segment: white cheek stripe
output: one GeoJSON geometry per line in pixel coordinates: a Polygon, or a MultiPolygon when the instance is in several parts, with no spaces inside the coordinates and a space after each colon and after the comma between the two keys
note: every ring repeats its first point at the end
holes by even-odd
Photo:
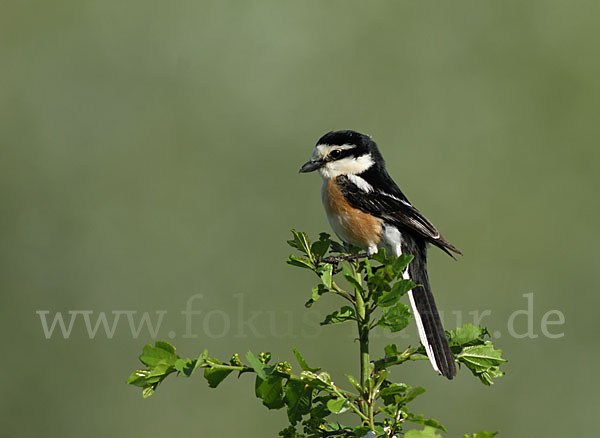
{"type": "Polygon", "coordinates": [[[355,158],[349,157],[334,161],[329,162],[319,170],[321,174],[325,179],[334,178],[341,175],[359,174],[367,170],[375,163],[369,154],[365,154],[355,158]]]}

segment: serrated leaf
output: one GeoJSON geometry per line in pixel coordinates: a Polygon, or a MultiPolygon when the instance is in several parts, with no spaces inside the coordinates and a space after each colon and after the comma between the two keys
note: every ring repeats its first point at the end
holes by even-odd
{"type": "Polygon", "coordinates": [[[487,340],[484,344],[466,347],[457,355],[457,359],[462,363],[487,386],[493,384],[493,378],[501,377],[504,373],[498,367],[507,361],[501,357],[503,351],[494,349],[493,344],[487,340]]]}
{"type": "Polygon", "coordinates": [[[385,292],[378,298],[377,304],[381,307],[388,307],[393,305],[397,303],[399,299],[407,293],[407,292],[415,287],[415,284],[410,280],[400,280],[395,283],[390,292],[385,292]]]}
{"type": "Polygon", "coordinates": [[[304,382],[290,378],[285,385],[285,390],[284,399],[287,406],[287,412],[288,418],[291,424],[294,425],[302,419],[302,416],[308,414],[310,410],[312,402],[312,397],[313,389],[307,386],[304,382]]]}
{"type": "Polygon", "coordinates": [[[174,365],[175,363],[180,357],[174,353],[174,349],[170,344],[157,341],[154,347],[149,344],[145,346],[142,353],[139,357],[139,360],[146,365],[150,367],[156,366],[160,361],[164,361],[170,365],[174,365]]]}
{"type": "Polygon", "coordinates": [[[308,269],[313,270],[313,267],[311,263],[308,259],[290,254],[286,262],[287,263],[293,266],[296,266],[308,269]]]}
{"type": "Polygon", "coordinates": [[[410,313],[409,309],[407,305],[399,301],[395,306],[386,308],[383,309],[383,314],[382,318],[378,321],[377,325],[388,329],[392,332],[400,331],[407,327],[409,323],[410,317],[410,313]]]}
{"type": "Polygon", "coordinates": [[[482,345],[480,345],[465,347],[461,353],[456,357],[462,362],[469,366],[480,368],[486,368],[494,366],[498,366],[507,361],[502,358],[502,350],[495,350],[493,345],[489,340],[482,345]]]}
{"type": "Polygon", "coordinates": [[[292,347],[293,352],[297,361],[301,368],[305,371],[309,371],[314,373],[318,372],[322,368],[313,368],[309,367],[309,366],[300,353],[295,347],[292,347]]]}
{"type": "Polygon", "coordinates": [[[262,400],[264,405],[270,409],[281,409],[284,405],[283,394],[282,377],[273,373],[264,380],[257,376],[255,386],[255,390],[256,396],[262,400]]]}
{"type": "Polygon", "coordinates": [[[324,321],[319,324],[321,325],[325,325],[341,323],[348,321],[355,321],[356,319],[355,309],[349,306],[343,306],[340,310],[332,312],[331,314],[327,315],[324,321]]]}
{"type": "Polygon", "coordinates": [[[485,336],[489,334],[488,330],[480,326],[476,326],[472,324],[468,323],[450,332],[450,345],[455,346],[465,346],[483,344],[485,336]]]}

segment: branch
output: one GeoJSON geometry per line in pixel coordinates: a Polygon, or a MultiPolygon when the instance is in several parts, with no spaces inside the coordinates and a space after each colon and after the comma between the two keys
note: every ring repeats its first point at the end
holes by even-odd
{"type": "Polygon", "coordinates": [[[370,256],[366,253],[362,253],[354,255],[338,256],[332,256],[321,258],[318,259],[319,262],[329,263],[331,264],[335,264],[346,261],[353,260],[361,258],[367,258],[370,256]]]}

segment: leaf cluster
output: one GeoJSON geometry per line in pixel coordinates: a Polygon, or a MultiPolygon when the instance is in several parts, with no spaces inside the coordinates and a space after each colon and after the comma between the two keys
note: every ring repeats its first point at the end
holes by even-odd
{"type": "MultiPolygon", "coordinates": [[[[196,359],[182,359],[171,344],[161,341],[145,346],[139,359],[146,367],[132,372],[126,383],[141,387],[144,399],[151,396],[166,377],[172,374],[190,377],[199,369],[203,369],[203,375],[210,387],[215,388],[233,373],[254,375],[254,393],[268,409],[285,409],[289,425],[278,434],[285,438],[347,437],[389,438],[393,437],[424,438],[440,437],[447,430],[437,420],[412,412],[409,404],[426,390],[390,380],[390,367],[416,360],[428,360],[423,346],[399,348],[395,343],[386,346],[382,357],[371,361],[369,354],[369,335],[372,330],[383,329],[398,333],[410,324],[411,312],[403,298],[415,285],[405,274],[413,256],[390,257],[382,250],[370,258],[365,258],[358,249],[333,241],[327,233],[321,233],[317,241],[311,242],[306,234],[292,230],[293,238],[287,243],[300,253],[288,256],[287,264],[312,271],[319,278],[305,307],[312,307],[324,294],[333,294],[342,298],[346,303],[327,315],[320,325],[339,324],[349,322],[356,324],[360,343],[361,373],[358,379],[347,373],[348,389],[344,389],[333,382],[328,372],[309,366],[297,349],[292,350],[299,368],[295,373],[287,361],[272,362],[270,353],[247,353],[243,360],[235,353],[228,362],[211,357],[205,349],[196,359]],[[357,419],[354,425],[343,425],[331,418],[346,412],[352,413],[357,419]],[[424,427],[420,429],[410,428],[409,424],[424,427]]],[[[487,329],[467,324],[446,333],[451,350],[459,366],[466,368],[484,384],[491,385],[494,379],[503,375],[500,367],[505,361],[501,351],[494,348],[487,329]]],[[[481,432],[463,438],[491,438],[497,433],[481,432]]]]}

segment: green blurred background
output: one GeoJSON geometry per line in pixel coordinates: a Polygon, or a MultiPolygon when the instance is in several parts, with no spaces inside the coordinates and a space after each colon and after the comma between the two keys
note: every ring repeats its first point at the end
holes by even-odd
{"type": "MultiPolygon", "coordinates": [[[[600,76],[598,2],[588,1],[222,1],[20,1],[0,2],[0,193],[2,374],[0,428],[6,437],[202,436],[275,437],[286,421],[284,411],[267,412],[253,396],[253,378],[230,379],[211,391],[201,377],[170,379],[148,401],[125,382],[144,344],[154,341],[145,329],[135,340],[123,316],[111,340],[102,331],[91,340],[80,318],[67,340],[58,332],[46,340],[37,311],[64,312],[129,310],[166,313],[157,338],[173,340],[182,356],[193,356],[204,348],[225,359],[235,352],[270,350],[275,358],[292,360],[291,344],[300,349],[309,362],[330,369],[341,383],[343,372],[358,373],[352,325],[318,329],[315,323],[338,303],[326,296],[310,311],[303,308],[314,280],[308,273],[285,265],[291,226],[315,234],[329,229],[319,201],[319,177],[297,174],[321,134],[334,129],[353,129],[372,134],[386,158],[390,172],[409,197],[465,254],[457,263],[438,251],[431,251],[430,276],[448,328],[455,326],[457,313],[470,322],[472,311],[492,311],[484,320],[508,358],[507,375],[488,389],[462,369],[452,383],[437,377],[425,363],[413,363],[394,371],[393,378],[429,388],[416,409],[441,420],[453,437],[482,429],[501,430],[504,437],[592,436],[598,411],[598,263],[597,248],[600,76]],[[535,339],[510,337],[506,324],[513,311],[526,308],[527,293],[533,293],[535,339]],[[549,327],[562,338],[549,339],[540,332],[541,319],[548,310],[562,311],[566,323],[549,327]],[[194,294],[204,294],[194,302],[193,338],[183,338],[186,323],[180,313],[194,294]]],[[[381,336],[372,343],[377,353],[393,338],[381,336]]],[[[528,330],[523,314],[514,320],[518,334],[528,330]]],[[[398,343],[417,342],[413,326],[398,343]]]]}

